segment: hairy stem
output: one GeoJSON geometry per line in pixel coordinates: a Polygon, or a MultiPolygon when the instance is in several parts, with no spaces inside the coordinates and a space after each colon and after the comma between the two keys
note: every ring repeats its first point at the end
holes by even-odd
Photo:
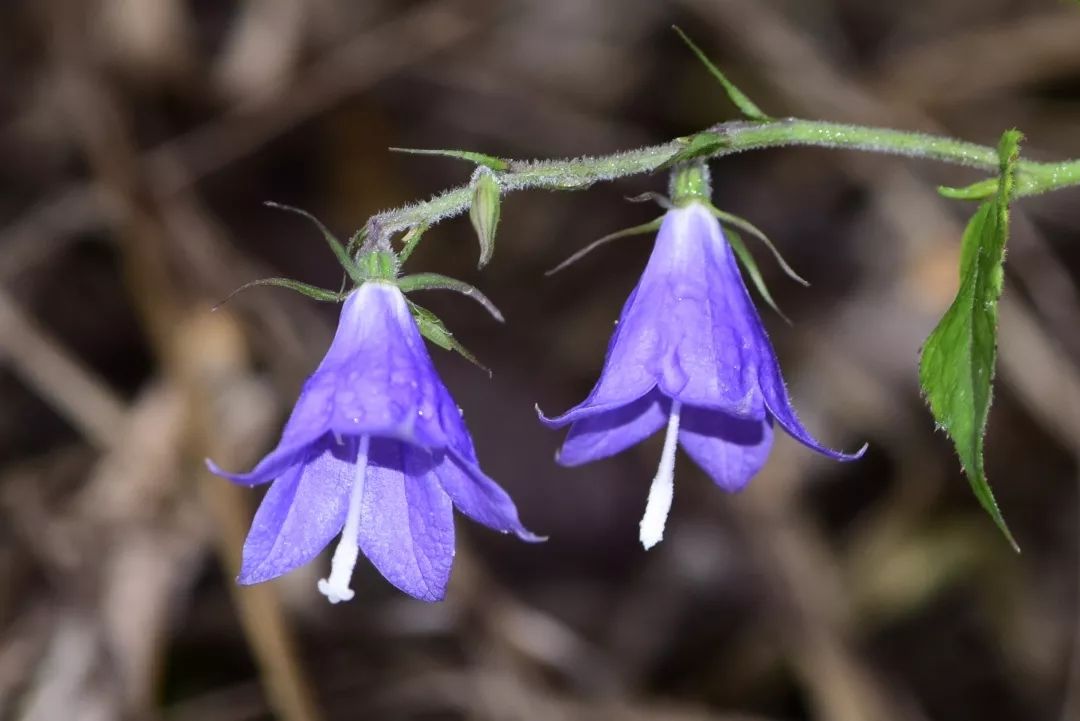
{"type": "MultiPolygon", "coordinates": [[[[730,121],[716,125],[696,135],[677,139],[658,145],[603,156],[534,161],[508,161],[506,170],[498,174],[500,187],[503,193],[527,189],[565,190],[585,188],[595,183],[656,171],[676,159],[697,141],[704,150],[692,157],[711,159],[749,150],[793,145],[848,149],[928,159],[997,173],[999,161],[995,148],[939,136],[888,129],[789,118],[765,122],[730,121]]],[[[367,231],[372,242],[386,244],[392,234],[422,225],[428,226],[466,211],[472,202],[472,189],[466,184],[443,192],[430,200],[377,214],[368,221],[367,231]]],[[[1017,166],[1015,197],[1035,195],[1070,186],[1080,185],[1080,160],[1046,163],[1021,160],[1017,166]]]]}

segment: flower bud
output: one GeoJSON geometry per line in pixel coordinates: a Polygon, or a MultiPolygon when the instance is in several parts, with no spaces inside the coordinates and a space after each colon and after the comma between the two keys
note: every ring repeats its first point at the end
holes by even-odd
{"type": "Polygon", "coordinates": [[[477,267],[482,268],[489,262],[493,254],[496,230],[500,217],[500,189],[499,184],[493,173],[488,168],[481,166],[475,171],[473,183],[473,200],[470,210],[470,220],[476,232],[480,245],[480,256],[477,267]]]}

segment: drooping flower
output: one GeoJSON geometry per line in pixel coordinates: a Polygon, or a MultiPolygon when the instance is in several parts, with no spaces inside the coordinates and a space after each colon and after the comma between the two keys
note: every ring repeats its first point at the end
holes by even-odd
{"type": "Polygon", "coordinates": [[[574,466],[614,455],[667,427],[660,461],[640,526],[640,541],[648,549],[661,540],[672,499],[676,447],[680,446],[723,490],[738,491],[763,467],[772,445],[774,422],[811,449],[840,461],[860,458],[866,447],[852,455],[829,449],[814,439],[797,418],[786,390],[776,355],[741,277],[736,260],[716,218],[703,202],[693,200],[666,213],[645,271],[623,307],[598,382],[584,401],[556,419],[541,418],[551,427],[571,426],[557,459],[563,465],[574,466]]]}
{"type": "Polygon", "coordinates": [[[275,578],[311,561],[340,533],[329,576],[318,583],[319,590],[333,603],[353,598],[350,580],[360,551],[394,586],[423,601],[443,599],[455,552],[453,508],[485,526],[531,541],[542,540],[525,529],[508,494],[480,470],[474,447],[460,411],[437,374],[401,290],[389,280],[364,282],[345,299],[336,335],[323,361],[305,384],[277,446],[249,474],[229,474],[210,464],[212,471],[243,485],[272,483],[255,516],[244,547],[239,583],[252,584],[275,578]]]}

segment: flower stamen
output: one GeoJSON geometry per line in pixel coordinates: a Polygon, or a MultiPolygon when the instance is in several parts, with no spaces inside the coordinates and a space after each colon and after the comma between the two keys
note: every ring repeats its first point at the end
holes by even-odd
{"type": "Polygon", "coordinates": [[[358,556],[358,538],[363,494],[368,461],[370,436],[364,435],[360,437],[354,481],[350,494],[346,520],[340,539],[331,560],[331,571],[328,578],[318,580],[317,589],[333,604],[351,600],[354,596],[354,592],[349,585],[358,556]]]}
{"type": "Polygon", "coordinates": [[[640,524],[640,540],[644,548],[648,550],[662,540],[666,521],[673,501],[673,491],[675,456],[680,418],[681,403],[673,399],[658,470],[652,482],[649,493],[646,508],[640,524]]]}

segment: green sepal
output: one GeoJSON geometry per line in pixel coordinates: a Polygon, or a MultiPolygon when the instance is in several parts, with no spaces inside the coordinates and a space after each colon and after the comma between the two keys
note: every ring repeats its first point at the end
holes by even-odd
{"type": "Polygon", "coordinates": [[[672,27],[682,40],[720,83],[731,101],[747,118],[759,121],[767,121],[771,119],[752,101],[727,78],[704,53],[686,34],[680,27],[672,25],[672,27]]]}
{"type": "Polygon", "coordinates": [[[785,322],[791,325],[791,321],[780,309],[769,291],[758,266],[752,254],[748,250],[739,233],[729,228],[727,234],[728,241],[760,296],[785,322]]]}
{"type": "Polygon", "coordinates": [[[644,224],[612,233],[594,241],[590,244],[572,255],[553,268],[545,272],[545,276],[550,276],[577,262],[597,248],[611,241],[621,238],[653,232],[657,231],[661,227],[662,217],[644,224]]]}
{"type": "Polygon", "coordinates": [[[358,229],[350,238],[346,246],[346,251],[350,257],[354,257],[362,247],[366,241],[368,236],[368,230],[366,225],[358,229]]]}
{"type": "Polygon", "coordinates": [[[389,147],[390,151],[408,154],[451,157],[484,166],[496,171],[506,171],[509,167],[509,162],[503,159],[472,151],[449,149],[420,149],[396,147],[389,147]]]}
{"type": "Polygon", "coordinates": [[[341,266],[358,286],[365,279],[345,247],[325,226],[319,219],[306,211],[295,207],[268,201],[263,204],[269,207],[298,214],[306,218],[315,224],[321,232],[341,266]]]}
{"type": "Polygon", "coordinates": [[[495,246],[495,235],[500,218],[501,190],[499,183],[490,169],[482,167],[477,169],[473,179],[473,198],[469,213],[471,223],[476,233],[480,248],[478,268],[482,268],[490,262],[495,246]]]}
{"type": "Polygon", "coordinates": [[[744,231],[760,241],[768,248],[781,268],[788,277],[805,287],[809,287],[810,283],[799,275],[787,262],[779,251],[766,234],[749,221],[737,215],[721,210],[709,204],[709,209],[720,222],[727,227],[729,233],[733,232],[732,226],[744,231]]]}
{"type": "Polygon", "coordinates": [[[726,147],[730,144],[727,138],[724,134],[706,131],[689,136],[676,139],[683,146],[658,167],[659,171],[687,161],[710,156],[714,153],[726,147]]]}
{"type": "Polygon", "coordinates": [[[285,278],[272,277],[248,282],[234,290],[225,298],[213,306],[213,310],[217,310],[241,292],[257,286],[271,286],[282,287],[304,295],[320,302],[340,302],[347,296],[347,292],[337,292],[325,289],[305,283],[285,278]]]}
{"type": "Polygon", "coordinates": [[[1014,129],[1003,134],[998,149],[1000,169],[995,196],[982,202],[965,229],[962,240],[960,266],[960,286],[954,300],[924,344],[919,367],[920,383],[937,425],[947,432],[953,443],[964,471],[977,499],[1015,550],[1019,548],[1003,517],[987,480],[984,465],[984,440],[992,394],[992,383],[996,365],[997,307],[1004,280],[1003,267],[1009,220],[1009,205],[1015,190],[1015,176],[1021,134],[1014,129]]]}
{"type": "Polygon", "coordinates": [[[998,178],[995,177],[982,180],[967,186],[962,187],[938,186],[937,192],[944,197],[951,199],[968,200],[984,200],[993,196],[998,192],[998,178]]]}
{"type": "Polygon", "coordinates": [[[625,197],[625,200],[632,203],[639,203],[654,202],[662,208],[666,210],[674,209],[675,205],[671,198],[655,191],[648,191],[638,195],[625,197]]]}
{"type": "Polygon", "coordinates": [[[435,273],[419,273],[400,278],[396,282],[400,290],[406,294],[418,290],[449,290],[457,292],[474,300],[484,307],[494,319],[501,323],[505,321],[504,317],[492,301],[477,288],[463,281],[435,273]]]}
{"type": "Polygon", "coordinates": [[[430,311],[410,300],[407,300],[412,314],[422,335],[436,345],[446,350],[459,353],[467,360],[485,372],[491,377],[493,373],[478,361],[474,355],[462,346],[445,326],[439,318],[430,311]]]}

